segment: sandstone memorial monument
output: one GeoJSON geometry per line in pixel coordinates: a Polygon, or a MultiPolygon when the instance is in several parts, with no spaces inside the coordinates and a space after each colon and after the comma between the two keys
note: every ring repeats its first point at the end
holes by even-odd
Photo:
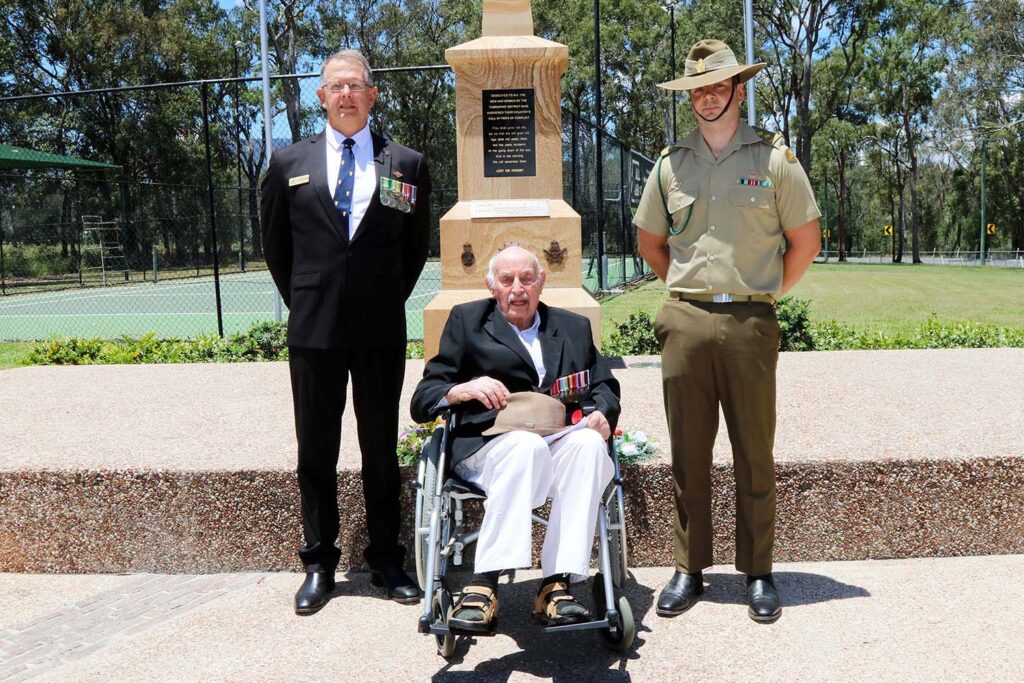
{"type": "Polygon", "coordinates": [[[600,336],[600,311],[597,303],[582,286],[582,245],[580,216],[563,199],[560,79],[568,65],[568,47],[533,35],[532,9],[529,0],[484,0],[481,37],[446,50],[445,56],[456,75],[456,125],[458,180],[458,201],[440,220],[441,290],[424,309],[424,351],[427,359],[436,354],[440,335],[453,305],[490,296],[483,284],[489,258],[504,245],[517,244],[539,255],[548,278],[541,300],[550,305],[565,308],[589,317],[596,343],[600,336]]]}

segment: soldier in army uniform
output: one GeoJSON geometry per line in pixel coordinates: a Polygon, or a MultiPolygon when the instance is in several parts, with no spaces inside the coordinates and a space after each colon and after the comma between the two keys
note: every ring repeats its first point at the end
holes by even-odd
{"type": "Polygon", "coordinates": [[[806,173],[779,136],[751,127],[740,120],[740,108],[745,99],[745,82],[766,64],[741,65],[725,42],[704,39],[690,48],[683,77],[660,85],[666,89],[688,91],[699,129],[663,151],[646,184],[635,219],[641,255],[667,287],[670,295],[655,320],[655,332],[662,346],[663,392],[671,443],[675,499],[675,573],[658,597],[657,614],[672,617],[689,609],[703,592],[702,570],[712,565],[711,465],[721,403],[733,449],[737,502],[735,566],[746,575],[750,618],[769,624],[781,615],[781,602],[771,574],[776,500],[773,450],[776,414],[775,379],[780,331],[774,309],[775,296],[785,293],[803,276],[820,249],[819,212],[806,173]]]}

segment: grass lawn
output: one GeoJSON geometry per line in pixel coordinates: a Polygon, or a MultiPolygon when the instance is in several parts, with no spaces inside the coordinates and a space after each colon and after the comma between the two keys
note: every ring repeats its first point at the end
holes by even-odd
{"type": "MultiPolygon", "coordinates": [[[[889,334],[912,329],[934,312],[940,322],[977,322],[1024,328],[1024,270],[1016,269],[897,264],[816,264],[789,294],[811,302],[811,319],[815,321],[833,320],[862,329],[881,330],[889,334]]],[[[640,309],[655,313],[665,297],[663,284],[656,281],[602,303],[605,333],[610,332],[614,323],[625,319],[631,313],[640,309]]]]}
{"type": "Polygon", "coordinates": [[[18,367],[22,364],[22,360],[27,357],[33,345],[32,343],[24,342],[0,342],[0,370],[3,370],[18,367]]]}

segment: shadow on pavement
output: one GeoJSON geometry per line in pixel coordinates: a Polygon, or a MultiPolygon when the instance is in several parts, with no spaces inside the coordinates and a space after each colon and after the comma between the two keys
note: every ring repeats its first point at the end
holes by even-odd
{"type": "MultiPolygon", "coordinates": [[[[781,597],[783,606],[800,606],[845,599],[870,597],[870,592],[858,586],[846,584],[826,576],[802,572],[774,572],[775,583],[781,597]]],[[[736,573],[704,573],[705,591],[701,600],[721,604],[747,604],[745,575],[736,573]]]]}
{"type": "MultiPolygon", "coordinates": [[[[482,662],[472,671],[451,671],[450,666],[461,664],[466,654],[479,640],[475,637],[460,637],[453,658],[448,662],[438,657],[439,670],[431,679],[437,682],[489,681],[507,681],[516,671],[559,682],[586,680],[631,681],[627,662],[639,658],[638,649],[644,645],[643,634],[650,631],[644,621],[653,604],[654,591],[630,578],[626,583],[624,592],[629,601],[637,628],[637,634],[629,653],[617,653],[607,648],[597,630],[547,634],[532,618],[531,614],[534,597],[539,587],[539,579],[509,584],[502,582],[499,589],[500,609],[495,637],[513,638],[519,651],[503,657],[482,662]]],[[[588,582],[573,585],[573,593],[590,608],[594,607],[590,595],[592,577],[588,582]]],[[[433,648],[433,641],[423,645],[433,648]]]]}

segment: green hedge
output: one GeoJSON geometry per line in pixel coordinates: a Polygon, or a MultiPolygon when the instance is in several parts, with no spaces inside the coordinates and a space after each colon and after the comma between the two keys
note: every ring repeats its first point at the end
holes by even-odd
{"type": "MultiPolygon", "coordinates": [[[[94,338],[56,338],[35,344],[25,361],[29,364],[44,365],[232,362],[278,361],[288,359],[285,323],[260,322],[244,332],[222,339],[214,335],[203,335],[193,339],[159,339],[152,333],[136,338],[105,340],[94,338]]],[[[1024,329],[977,323],[942,323],[933,315],[911,332],[888,335],[879,332],[854,328],[834,321],[814,322],[809,319],[810,302],[790,297],[780,300],[777,311],[781,332],[780,349],[786,351],[910,349],[1013,347],[1024,348],[1024,329]]],[[[641,311],[615,325],[602,351],[609,356],[660,354],[660,348],[653,331],[653,318],[650,313],[641,311]]],[[[409,342],[406,358],[423,358],[423,342],[409,342]]]]}
{"type": "MultiPolygon", "coordinates": [[[[911,332],[887,335],[880,332],[855,328],[835,321],[817,322],[810,320],[810,305],[808,301],[786,296],[778,302],[777,312],[781,332],[780,351],[907,349],[1024,347],[1024,329],[977,323],[942,323],[933,315],[911,332]]],[[[654,334],[652,314],[643,311],[630,315],[626,320],[616,324],[603,348],[604,355],[660,355],[660,347],[654,334]]]]}
{"type": "MultiPolygon", "coordinates": [[[[138,364],[252,362],[287,360],[286,323],[269,321],[255,324],[244,332],[222,339],[214,335],[202,335],[193,339],[158,339],[153,332],[137,338],[106,340],[95,338],[55,338],[36,344],[29,353],[25,363],[32,365],[138,364]]],[[[422,358],[423,352],[422,342],[411,342],[407,348],[407,358],[422,358]]]]}

